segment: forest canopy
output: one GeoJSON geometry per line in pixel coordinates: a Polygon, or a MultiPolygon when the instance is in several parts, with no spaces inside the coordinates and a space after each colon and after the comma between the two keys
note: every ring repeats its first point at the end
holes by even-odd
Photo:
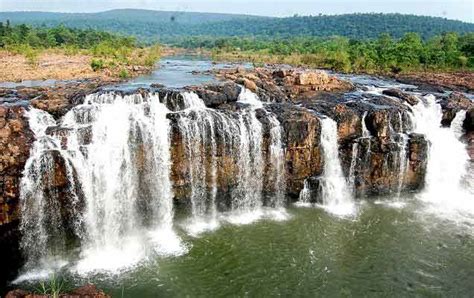
{"type": "Polygon", "coordinates": [[[396,72],[416,70],[445,70],[474,69],[474,33],[460,34],[452,32],[435,36],[424,41],[418,33],[405,33],[401,38],[394,38],[385,33],[373,40],[360,40],[341,37],[322,38],[312,37],[303,37],[268,39],[256,38],[205,38],[199,37],[183,39],[176,45],[187,48],[204,48],[212,50],[216,58],[220,58],[250,60],[256,62],[266,62],[295,64],[326,68],[347,72],[396,72]]]}
{"type": "Polygon", "coordinates": [[[95,13],[58,13],[36,12],[0,12],[0,21],[10,20],[12,24],[27,24],[38,26],[54,27],[62,24],[67,27],[100,30],[134,36],[142,42],[154,42],[171,43],[182,37],[197,36],[225,37],[240,36],[238,37],[285,38],[299,36],[326,37],[339,36],[355,39],[376,39],[381,33],[387,33],[396,38],[400,38],[407,32],[417,32],[423,40],[448,32],[466,33],[474,31],[474,24],[437,17],[396,14],[367,13],[359,14],[305,16],[297,16],[281,18],[225,14],[186,12],[172,12],[145,10],[121,9],[95,13]]]}

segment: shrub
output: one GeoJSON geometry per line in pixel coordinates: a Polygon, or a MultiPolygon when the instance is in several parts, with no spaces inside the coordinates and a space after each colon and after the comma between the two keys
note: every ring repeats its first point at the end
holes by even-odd
{"type": "Polygon", "coordinates": [[[91,67],[95,72],[97,71],[105,68],[105,64],[103,60],[101,59],[92,59],[91,62],[91,67]]]}
{"type": "Polygon", "coordinates": [[[123,79],[127,79],[129,76],[129,74],[127,70],[125,69],[121,69],[119,75],[120,78],[123,79]]]}

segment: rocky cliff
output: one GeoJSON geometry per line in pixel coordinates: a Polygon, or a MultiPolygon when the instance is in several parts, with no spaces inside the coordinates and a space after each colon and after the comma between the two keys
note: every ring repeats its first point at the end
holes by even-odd
{"type": "MultiPolygon", "coordinates": [[[[216,75],[225,80],[222,84],[186,88],[202,98],[206,107],[232,117],[246,106],[237,100],[243,86],[255,92],[261,100],[268,103],[256,111],[256,116],[262,125],[263,133],[262,149],[266,168],[274,166],[269,161],[271,118],[276,117],[283,130],[282,139],[285,148],[284,161],[286,193],[292,198],[297,199],[306,179],[315,179],[322,174],[324,161],[321,153],[320,134],[320,118],[327,116],[337,121],[341,163],[346,176],[352,180],[355,193],[359,196],[379,195],[420,189],[423,185],[427,156],[428,143],[422,135],[411,133],[410,105],[416,105],[419,99],[396,89],[383,91],[386,96],[377,96],[366,93],[351,92],[355,87],[350,83],[322,73],[288,69],[257,69],[250,71],[241,69],[220,71],[216,75]]],[[[56,89],[38,88],[2,91],[3,103],[0,107],[0,144],[2,151],[0,158],[0,186],[2,190],[0,198],[0,226],[18,220],[19,181],[34,138],[24,114],[29,106],[46,110],[57,119],[83,100],[85,93],[95,92],[99,84],[88,82],[56,89]]],[[[171,172],[174,191],[177,200],[186,200],[190,192],[189,157],[186,153],[180,122],[182,118],[188,118],[192,121],[202,121],[199,115],[182,111],[185,106],[182,91],[160,88],[147,90],[143,89],[136,91],[146,97],[151,93],[156,93],[172,112],[168,116],[171,123],[171,147],[172,167],[171,172]]],[[[217,187],[219,193],[223,198],[238,182],[238,167],[235,158],[238,148],[232,148],[226,143],[225,136],[216,139],[217,160],[204,159],[203,168],[210,172],[210,167],[218,165],[217,187]]],[[[461,94],[455,92],[442,100],[443,114],[443,125],[449,125],[458,110],[463,109],[468,111],[464,125],[467,139],[472,143],[473,103],[461,94]]],[[[67,191],[64,164],[58,156],[52,186],[56,192],[67,191]]],[[[212,144],[210,139],[201,142],[202,155],[210,152],[212,144]]],[[[269,194],[273,193],[271,177],[260,177],[266,181],[264,191],[269,194]]],[[[60,134],[62,129],[51,127],[47,133],[60,134]]],[[[224,125],[214,116],[214,125],[224,125]]],[[[147,150],[145,144],[141,148],[147,150]]]]}

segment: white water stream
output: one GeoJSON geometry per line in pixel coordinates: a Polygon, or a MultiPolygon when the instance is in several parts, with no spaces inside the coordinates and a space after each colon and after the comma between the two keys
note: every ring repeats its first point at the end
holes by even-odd
{"type": "Polygon", "coordinates": [[[321,180],[321,184],[322,206],[328,211],[337,215],[349,215],[354,213],[355,209],[355,205],[353,201],[351,191],[344,176],[339,158],[338,138],[337,129],[337,123],[333,120],[329,118],[323,118],[321,121],[321,142],[324,158],[324,167],[323,176],[321,180]]]}
{"type": "Polygon", "coordinates": [[[474,190],[469,183],[469,177],[472,177],[469,167],[470,158],[466,150],[466,146],[459,138],[462,130],[461,125],[465,117],[465,111],[458,112],[452,123],[450,128],[441,127],[442,111],[440,106],[433,95],[428,95],[413,108],[414,113],[415,129],[416,132],[425,134],[430,143],[427,171],[425,182],[425,189],[418,197],[427,204],[429,210],[438,216],[442,216],[448,219],[460,222],[466,222],[474,223],[473,217],[474,213],[474,190]]]}

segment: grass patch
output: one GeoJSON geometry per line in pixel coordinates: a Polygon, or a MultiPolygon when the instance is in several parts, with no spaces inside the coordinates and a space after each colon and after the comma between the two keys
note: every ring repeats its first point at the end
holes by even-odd
{"type": "Polygon", "coordinates": [[[6,50],[10,52],[15,54],[24,56],[26,59],[29,65],[36,67],[38,62],[38,57],[41,51],[40,49],[36,49],[27,44],[13,44],[5,47],[6,50]]]}
{"type": "Polygon", "coordinates": [[[66,291],[66,284],[64,280],[60,278],[55,274],[54,273],[50,276],[49,280],[40,282],[39,286],[36,288],[35,292],[36,292],[42,295],[48,295],[52,297],[53,298],[57,298],[66,291]]]}

